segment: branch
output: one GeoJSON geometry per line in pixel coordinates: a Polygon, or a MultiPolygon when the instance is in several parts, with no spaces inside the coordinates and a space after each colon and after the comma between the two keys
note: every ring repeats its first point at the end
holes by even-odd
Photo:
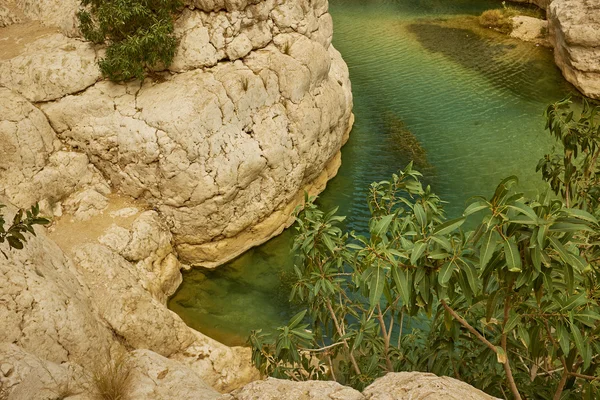
{"type": "Polygon", "coordinates": [[[441,300],[441,304],[445,309],[447,311],[464,327],[470,332],[474,335],[489,348],[496,354],[498,354],[498,351],[494,345],[490,342],[465,320],[461,317],[449,306],[446,304],[445,300],[441,300]]]}

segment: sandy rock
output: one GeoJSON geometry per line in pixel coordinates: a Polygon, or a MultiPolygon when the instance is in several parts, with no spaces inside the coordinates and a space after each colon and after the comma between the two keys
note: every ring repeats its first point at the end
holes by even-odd
{"type": "Polygon", "coordinates": [[[66,35],[70,37],[76,37],[80,35],[78,27],[78,21],[76,14],[80,7],[80,0],[13,0],[23,13],[30,19],[42,21],[45,25],[58,27],[66,35]]]}
{"type": "Polygon", "coordinates": [[[398,373],[389,373],[383,377],[377,379],[362,392],[367,400],[477,400],[497,400],[497,399],[461,381],[448,377],[439,377],[433,374],[428,373],[410,372],[402,372],[398,373]]]}
{"type": "Polygon", "coordinates": [[[324,188],[323,181],[334,175],[339,164],[338,153],[347,136],[351,121],[351,93],[346,66],[333,48],[327,51],[319,44],[301,35],[288,34],[284,38],[291,40],[290,55],[284,54],[273,44],[244,57],[244,62],[222,63],[211,69],[186,72],[161,82],[146,81],[141,88],[134,83],[125,86],[102,82],[80,94],[42,105],[59,137],[70,145],[86,151],[90,159],[110,180],[113,186],[125,194],[146,199],[165,216],[173,234],[178,252],[184,262],[214,266],[273,236],[290,223],[291,209],[300,202],[304,188],[324,188]]]}
{"type": "MultiPolygon", "coordinates": [[[[90,291],[82,281],[82,277],[73,264],[53,242],[47,238],[43,228],[36,227],[37,237],[29,235],[24,249],[17,251],[8,249],[6,243],[1,245],[8,258],[0,255],[0,337],[0,341],[17,344],[27,351],[41,358],[58,363],[73,361],[85,366],[94,363],[94,360],[112,349],[117,349],[121,346],[115,342],[111,331],[97,316],[90,291]]],[[[11,207],[3,209],[6,219],[10,220],[15,209],[11,207]]],[[[8,204],[3,198],[0,203],[8,204]]]]}
{"type": "Polygon", "coordinates": [[[0,28],[21,22],[21,19],[15,15],[11,9],[10,9],[5,5],[0,5],[0,28]]]}
{"type": "Polygon", "coordinates": [[[132,368],[131,383],[131,389],[128,394],[130,399],[159,400],[167,399],[190,400],[211,400],[219,398],[220,394],[202,381],[196,373],[179,362],[168,359],[148,350],[137,350],[129,354],[128,360],[132,368]]]}
{"type": "Polygon", "coordinates": [[[87,189],[73,195],[64,202],[64,211],[72,215],[77,219],[85,221],[95,215],[101,214],[108,204],[108,200],[105,196],[93,189],[87,189]]]}
{"type": "Polygon", "coordinates": [[[26,46],[20,55],[8,60],[0,61],[0,85],[14,90],[33,102],[53,100],[69,94],[80,91],[90,86],[100,79],[101,74],[96,62],[96,53],[91,45],[76,39],[71,39],[61,34],[56,34],[41,38],[26,46]]]}
{"type": "Polygon", "coordinates": [[[155,211],[145,211],[133,223],[131,229],[126,229],[120,226],[114,225],[99,239],[100,242],[119,254],[129,261],[134,263],[139,272],[140,280],[144,288],[148,291],[160,302],[165,303],[169,296],[175,292],[182,280],[181,271],[182,267],[175,254],[172,245],[172,235],[166,225],[155,211]]]}
{"type": "Polygon", "coordinates": [[[137,271],[122,257],[106,247],[99,245],[88,244],[80,247],[75,253],[75,261],[91,291],[90,297],[97,308],[100,315],[111,327],[118,334],[133,348],[146,348],[165,356],[171,355],[188,347],[194,341],[194,337],[190,330],[181,319],[156,300],[140,285],[137,271]]]}
{"type": "Polygon", "coordinates": [[[600,98],[600,0],[556,0],[548,7],[548,15],[550,39],[554,47],[555,60],[566,79],[574,85],[585,95],[594,98],[600,98]]]}
{"type": "Polygon", "coordinates": [[[550,45],[546,38],[548,30],[548,22],[544,20],[526,16],[516,16],[512,18],[513,31],[511,31],[510,36],[524,41],[537,43],[541,44],[550,45]]]}
{"type": "Polygon", "coordinates": [[[26,351],[17,345],[6,343],[0,343],[0,359],[3,363],[0,367],[0,398],[11,400],[50,400],[58,399],[81,400],[93,400],[92,389],[84,371],[79,365],[70,363],[59,364],[44,360],[26,351]],[[1,397],[3,390],[6,397],[1,397]]]}
{"type": "Polygon", "coordinates": [[[220,57],[215,48],[210,42],[209,30],[204,25],[200,13],[185,9],[175,23],[175,35],[179,41],[177,49],[172,63],[168,69],[179,72],[204,67],[210,67],[216,65],[220,57]]]}
{"type": "Polygon", "coordinates": [[[194,343],[181,352],[173,355],[170,358],[186,365],[201,377],[203,381],[220,392],[230,392],[260,378],[259,371],[251,364],[251,349],[247,347],[228,347],[196,331],[189,329],[195,337],[194,343]]]}
{"type": "Polygon", "coordinates": [[[223,395],[219,400],[324,400],[365,400],[365,397],[359,392],[351,388],[343,386],[338,383],[330,381],[315,381],[297,382],[272,378],[269,378],[265,380],[252,382],[244,387],[229,394],[223,395]]]}

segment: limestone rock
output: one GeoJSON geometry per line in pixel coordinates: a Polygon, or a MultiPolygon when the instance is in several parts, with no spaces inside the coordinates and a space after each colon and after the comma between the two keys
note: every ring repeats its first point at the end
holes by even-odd
{"type": "Polygon", "coordinates": [[[251,364],[251,349],[246,347],[228,347],[196,331],[190,330],[195,337],[194,343],[181,352],[173,355],[170,358],[178,361],[186,365],[200,376],[204,382],[221,392],[228,392],[241,387],[251,382],[260,378],[259,371],[251,364]]]}
{"type": "Polygon", "coordinates": [[[554,47],[555,60],[566,79],[574,85],[585,95],[594,98],[600,98],[600,0],[554,0],[548,8],[548,15],[550,39],[554,47]]]}
{"type": "Polygon", "coordinates": [[[433,374],[428,373],[410,372],[402,372],[398,373],[389,373],[375,381],[362,392],[367,400],[478,400],[497,400],[497,399],[461,381],[448,377],[439,377],[433,374]]]}
{"type": "Polygon", "coordinates": [[[280,39],[290,41],[290,54],[284,54],[274,45],[252,52],[241,61],[221,63],[210,69],[185,72],[161,82],[145,81],[141,87],[135,83],[124,85],[101,82],[77,96],[69,96],[42,106],[59,137],[71,146],[84,150],[92,161],[111,181],[113,187],[130,196],[144,198],[164,215],[174,236],[178,253],[184,262],[215,266],[268,239],[291,223],[290,214],[294,206],[300,202],[304,189],[312,186],[322,191],[325,181],[335,174],[339,161],[338,154],[350,128],[352,101],[347,68],[333,47],[327,49],[299,34],[287,34],[280,39]]]}
{"type": "Polygon", "coordinates": [[[0,172],[0,194],[8,197],[10,201],[21,207],[28,207],[37,202],[45,200],[49,210],[56,209],[55,205],[76,191],[89,187],[94,187],[99,190],[106,190],[105,182],[96,169],[89,162],[86,154],[59,150],[61,145],[43,113],[20,95],[9,89],[0,87],[0,172]]]}
{"type": "Polygon", "coordinates": [[[168,359],[148,350],[137,350],[129,354],[128,360],[131,364],[132,370],[130,390],[128,394],[130,399],[159,400],[170,399],[187,400],[211,400],[219,398],[220,394],[202,381],[198,375],[190,369],[178,362],[168,359]]]}
{"type": "Polygon", "coordinates": [[[129,261],[135,264],[138,270],[140,283],[148,291],[160,302],[165,303],[168,297],[175,292],[182,280],[180,271],[182,267],[175,254],[172,245],[172,235],[166,225],[155,211],[146,211],[135,220],[130,230],[114,225],[98,240],[129,261]]]}
{"type": "Polygon", "coordinates": [[[11,25],[15,23],[21,22],[20,18],[15,15],[6,5],[0,5],[0,28],[11,25]]]}
{"type": "Polygon", "coordinates": [[[69,94],[83,90],[98,81],[101,75],[96,60],[96,53],[93,47],[89,44],[76,39],[71,39],[61,34],[56,34],[43,37],[25,46],[21,54],[8,60],[0,61],[0,85],[14,90],[33,102],[53,100],[69,94]]]}
{"type": "Polygon", "coordinates": [[[66,36],[73,37],[79,36],[78,22],[76,14],[80,7],[80,0],[13,0],[16,4],[27,17],[34,20],[41,20],[45,25],[58,27],[66,36]]]}
{"type": "Polygon", "coordinates": [[[58,399],[81,400],[93,400],[92,388],[83,369],[79,365],[70,363],[59,364],[45,360],[27,352],[17,345],[6,343],[0,343],[0,398],[10,400],[43,400],[58,399]]]}
{"type": "MultiPolygon", "coordinates": [[[[36,227],[37,236],[28,235],[24,249],[17,251],[8,249],[6,243],[0,245],[8,258],[0,255],[0,337],[0,341],[17,344],[27,351],[41,358],[57,363],[72,361],[85,366],[90,364],[110,350],[121,348],[114,339],[111,330],[97,316],[90,291],[83,281],[82,277],[73,264],[53,242],[47,238],[43,228],[36,227]]],[[[7,220],[11,219],[16,209],[10,207],[2,209],[7,220]]],[[[8,204],[3,198],[0,203],[8,204]]]]}
{"type": "Polygon", "coordinates": [[[86,244],[75,251],[75,261],[82,272],[85,280],[91,289],[90,297],[97,308],[101,317],[110,325],[112,329],[132,347],[149,349],[165,356],[169,356],[188,347],[195,339],[190,330],[181,319],[156,300],[138,284],[139,279],[135,270],[126,260],[106,247],[100,245],[86,244]]]}
{"type": "Polygon", "coordinates": [[[546,38],[548,30],[548,22],[544,20],[527,16],[516,16],[512,18],[513,29],[510,34],[510,36],[524,41],[547,45],[549,45],[546,38]]]}
{"type": "Polygon", "coordinates": [[[93,189],[86,189],[75,194],[63,203],[65,211],[80,220],[86,220],[92,217],[92,216],[100,214],[108,205],[108,199],[102,194],[93,189]]]}
{"type": "Polygon", "coordinates": [[[234,392],[222,396],[219,400],[328,400],[365,400],[365,397],[359,392],[351,388],[343,386],[338,383],[330,381],[315,381],[297,382],[272,378],[265,379],[267,380],[253,382],[234,392]]]}

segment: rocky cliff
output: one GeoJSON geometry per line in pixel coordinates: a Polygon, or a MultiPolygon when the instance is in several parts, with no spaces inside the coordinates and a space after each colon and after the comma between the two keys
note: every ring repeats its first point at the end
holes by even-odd
{"type": "Polygon", "coordinates": [[[6,26],[19,14],[24,23],[4,27],[8,41],[0,45],[0,86],[3,90],[1,110],[6,139],[0,145],[0,152],[8,156],[0,161],[8,172],[0,178],[0,191],[20,207],[41,200],[59,216],[63,204],[72,193],[91,188],[104,197],[111,191],[140,200],[158,211],[171,230],[180,259],[211,268],[276,235],[292,222],[289,214],[302,199],[304,190],[319,193],[340,165],[339,153],[352,125],[352,99],[346,64],[331,44],[332,22],[326,1],[291,0],[237,1],[190,1],[175,23],[179,46],[170,70],[158,71],[146,81],[115,84],[102,80],[96,62],[104,50],[78,39],[74,17],[78,2],[17,0],[3,19],[6,26]],[[42,26],[25,18],[42,18],[42,26]]]}
{"type": "Polygon", "coordinates": [[[548,9],[548,15],[550,38],[554,47],[555,60],[566,79],[574,85],[585,95],[593,98],[600,99],[600,0],[553,0],[548,9]]]}

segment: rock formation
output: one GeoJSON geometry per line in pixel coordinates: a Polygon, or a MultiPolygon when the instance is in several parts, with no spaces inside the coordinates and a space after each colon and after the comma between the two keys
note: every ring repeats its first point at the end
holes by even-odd
{"type": "Polygon", "coordinates": [[[546,10],[552,0],[511,0],[511,2],[520,3],[533,4],[537,6],[542,9],[546,10]]]}
{"type": "Polygon", "coordinates": [[[574,85],[585,95],[593,98],[600,99],[600,0],[554,0],[548,8],[548,15],[550,39],[554,47],[555,60],[566,79],[574,85]]]}
{"type": "MultiPolygon", "coordinates": [[[[291,0],[281,1],[190,1],[174,25],[179,44],[172,66],[143,81],[117,85],[101,79],[97,64],[103,49],[76,38],[72,20],[77,2],[70,1],[57,13],[55,1],[38,2],[17,0],[22,14],[61,28],[62,33],[54,32],[15,44],[10,56],[0,60],[0,87],[15,105],[5,112],[20,112],[23,119],[34,115],[38,138],[21,139],[20,144],[0,145],[0,152],[12,153],[13,158],[20,158],[23,140],[34,140],[41,152],[29,162],[27,174],[40,178],[33,187],[45,188],[48,167],[60,170],[77,162],[77,171],[93,170],[113,192],[139,199],[158,211],[171,230],[180,260],[212,268],[281,232],[291,221],[291,210],[302,201],[304,190],[319,193],[340,165],[339,153],[352,125],[352,99],[347,68],[339,53],[331,46],[332,24],[326,1],[291,0]],[[61,158],[57,152],[68,150],[61,158]]],[[[56,209],[72,192],[101,183],[90,176],[76,188],[67,185],[62,193],[47,194],[15,185],[24,179],[6,176],[0,190],[20,207],[44,200],[56,209]]]]}

